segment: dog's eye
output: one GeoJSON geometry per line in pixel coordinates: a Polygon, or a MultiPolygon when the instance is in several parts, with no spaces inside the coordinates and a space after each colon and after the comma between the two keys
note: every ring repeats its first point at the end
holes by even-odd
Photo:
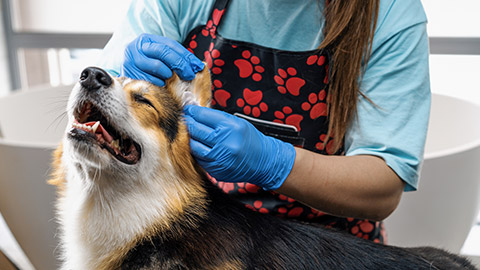
{"type": "Polygon", "coordinates": [[[135,101],[139,103],[142,103],[147,105],[150,106],[155,109],[154,105],[150,102],[151,101],[145,98],[145,97],[139,94],[134,94],[133,96],[135,101]]]}

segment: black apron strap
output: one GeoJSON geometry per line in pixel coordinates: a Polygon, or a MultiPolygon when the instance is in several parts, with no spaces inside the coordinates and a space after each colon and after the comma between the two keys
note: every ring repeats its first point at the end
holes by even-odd
{"type": "Polygon", "coordinates": [[[216,0],[214,4],[213,9],[217,9],[222,10],[226,8],[230,1],[228,0],[216,0]]]}

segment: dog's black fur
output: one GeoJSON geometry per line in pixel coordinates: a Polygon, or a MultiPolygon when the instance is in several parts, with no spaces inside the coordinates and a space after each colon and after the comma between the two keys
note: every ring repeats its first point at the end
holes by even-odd
{"type": "MultiPolygon", "coordinates": [[[[293,269],[464,269],[475,269],[466,259],[435,248],[400,248],[378,244],[341,232],[319,226],[287,220],[253,211],[233,199],[211,183],[203,169],[193,161],[193,157],[183,157],[190,152],[187,147],[188,137],[185,129],[180,128],[182,111],[178,93],[169,87],[149,89],[157,95],[151,95],[157,102],[157,109],[151,102],[140,95],[132,97],[136,102],[149,104],[158,114],[158,123],[163,130],[166,140],[162,142],[174,147],[169,149],[171,153],[183,149],[173,161],[181,160],[186,163],[175,165],[177,175],[182,176],[182,181],[188,181],[190,185],[185,185],[185,198],[172,207],[172,213],[161,216],[160,225],[152,224],[123,247],[114,251],[112,256],[95,249],[91,256],[105,257],[92,264],[101,269],[121,268],[126,269],[293,269]],[[164,109],[160,115],[158,107],[164,109]]],[[[65,195],[65,171],[61,168],[62,145],[55,155],[56,172],[51,182],[59,186],[61,196],[65,195]]],[[[204,91],[203,100],[200,104],[208,104],[211,90],[207,67],[201,74],[197,74],[199,91],[204,91]]],[[[167,82],[167,86],[175,87],[178,79],[176,75],[167,82]]],[[[113,236],[107,235],[110,228],[105,228],[103,239],[113,236]]],[[[101,183],[118,180],[105,177],[101,183]]],[[[155,181],[167,181],[171,180],[166,177],[155,181]]],[[[95,235],[87,235],[95,242],[95,235]]],[[[81,132],[78,128],[69,133],[81,132]]],[[[83,243],[79,248],[89,247],[83,243]]],[[[197,90],[197,81],[192,83],[197,90]]],[[[148,207],[148,205],[139,205],[135,207],[148,207]]],[[[95,222],[93,218],[84,222],[95,222]]],[[[76,264],[67,266],[75,268],[76,264]]]]}
{"type": "Polygon", "coordinates": [[[476,269],[468,260],[445,251],[430,247],[420,248],[400,248],[376,243],[323,227],[286,220],[252,211],[234,201],[208,181],[205,176],[205,185],[208,195],[207,199],[206,214],[201,216],[187,211],[182,218],[171,227],[171,233],[166,232],[140,244],[128,254],[122,265],[122,269],[293,269],[476,269]],[[191,221],[195,221],[196,227],[190,227],[191,221]]]}

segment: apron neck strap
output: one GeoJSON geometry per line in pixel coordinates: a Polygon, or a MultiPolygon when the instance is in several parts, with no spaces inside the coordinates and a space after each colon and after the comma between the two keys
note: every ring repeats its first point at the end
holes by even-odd
{"type": "Polygon", "coordinates": [[[209,21],[211,21],[215,27],[215,32],[218,27],[223,16],[230,1],[228,0],[216,0],[209,16],[209,21]]]}
{"type": "Polygon", "coordinates": [[[230,1],[228,0],[216,0],[213,6],[213,9],[217,9],[221,10],[225,9],[228,5],[230,1]]]}

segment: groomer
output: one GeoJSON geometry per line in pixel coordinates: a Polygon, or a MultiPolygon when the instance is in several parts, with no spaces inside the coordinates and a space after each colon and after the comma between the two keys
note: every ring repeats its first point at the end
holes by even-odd
{"type": "Polygon", "coordinates": [[[396,208],[403,192],[416,190],[424,148],[430,105],[430,90],[428,68],[428,40],[426,30],[426,17],[420,0],[295,0],[134,0],[123,23],[105,48],[100,65],[115,75],[147,80],[161,86],[175,71],[183,80],[191,80],[204,66],[201,60],[206,62],[212,73],[213,91],[212,109],[190,105],[184,109],[191,138],[192,154],[220,188],[254,210],[274,215],[324,224],[376,242],[384,242],[382,221],[396,208]]]}

